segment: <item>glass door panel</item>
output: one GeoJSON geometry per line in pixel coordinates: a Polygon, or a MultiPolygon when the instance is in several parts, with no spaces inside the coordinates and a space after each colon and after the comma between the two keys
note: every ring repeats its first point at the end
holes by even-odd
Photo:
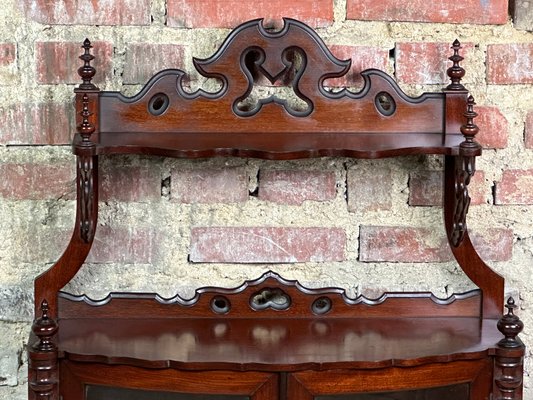
{"type": "Polygon", "coordinates": [[[314,396],[314,400],[469,400],[470,384],[464,384],[452,385],[444,387],[410,390],[389,392],[373,393],[362,393],[314,396]]]}
{"type": "Polygon", "coordinates": [[[149,390],[129,389],[113,387],[94,385],[86,385],[86,400],[250,400],[249,396],[233,395],[205,394],[156,391],[149,390]]]}

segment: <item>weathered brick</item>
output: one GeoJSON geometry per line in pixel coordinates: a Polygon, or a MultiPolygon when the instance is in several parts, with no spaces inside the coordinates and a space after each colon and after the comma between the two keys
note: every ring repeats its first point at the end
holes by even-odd
{"type": "Polygon", "coordinates": [[[0,43],[0,67],[4,67],[14,63],[16,59],[16,45],[13,43],[0,43]]]}
{"type": "Polygon", "coordinates": [[[475,111],[480,115],[475,119],[475,123],[479,126],[480,131],[478,135],[476,135],[476,139],[484,148],[499,149],[507,147],[509,131],[508,122],[503,113],[500,111],[498,107],[490,106],[476,106],[475,111]]]}
{"type": "Polygon", "coordinates": [[[54,225],[48,226],[44,215],[38,215],[33,217],[38,219],[40,224],[36,226],[31,226],[31,223],[26,225],[16,227],[13,231],[17,244],[22,244],[18,247],[18,251],[13,253],[13,259],[15,262],[32,263],[53,263],[58,259],[64,250],[72,234],[73,222],[71,228],[63,229],[58,228],[54,225]],[[31,246],[26,244],[31,243],[31,246]]]}
{"type": "Polygon", "coordinates": [[[260,170],[259,183],[258,198],[264,200],[282,204],[297,205],[301,205],[305,200],[318,201],[325,201],[334,199],[336,194],[336,181],[334,171],[279,170],[260,170]]]}
{"type": "Polygon", "coordinates": [[[356,166],[349,169],[347,175],[347,188],[348,210],[352,212],[358,211],[362,212],[386,210],[390,210],[392,206],[391,196],[393,183],[390,169],[382,167],[374,167],[369,170],[360,168],[356,166]],[[375,182],[380,184],[369,184],[369,182],[375,182]]]}
{"type": "MultiPolygon", "coordinates": [[[[416,171],[411,173],[409,181],[409,205],[414,206],[431,206],[442,205],[443,181],[444,176],[442,171],[416,171]]],[[[485,181],[485,176],[483,171],[478,170],[472,178],[469,187],[469,194],[471,198],[471,205],[477,205],[486,203],[488,186],[485,181]]]]}
{"type": "Polygon", "coordinates": [[[507,261],[512,258],[513,240],[513,232],[511,229],[497,228],[492,228],[483,232],[475,232],[471,234],[472,243],[483,260],[488,261],[507,261]]]}
{"type": "Polygon", "coordinates": [[[375,68],[386,71],[389,64],[389,53],[387,49],[377,47],[365,46],[330,45],[329,48],[336,57],[342,60],[351,59],[352,63],[350,69],[347,74],[340,78],[327,79],[324,83],[325,86],[335,87],[356,86],[362,85],[363,81],[362,76],[359,74],[366,69],[375,68]]]}
{"type": "Polygon", "coordinates": [[[123,78],[125,84],[144,84],[152,75],[161,70],[169,68],[184,68],[184,46],[173,44],[132,43],[127,47],[123,78]],[[150,62],[145,61],[150,60],[150,62]]]}
{"type": "Polygon", "coordinates": [[[191,230],[190,258],[191,262],[279,263],[341,261],[345,259],[346,235],[343,229],[337,228],[289,228],[251,227],[198,227],[191,230]]]}
{"type": "Polygon", "coordinates": [[[333,21],[333,0],[320,0],[312,1],[302,0],[284,1],[260,0],[252,2],[245,2],[238,0],[168,0],[167,6],[168,14],[168,19],[167,23],[171,26],[176,26],[190,28],[232,28],[241,23],[254,18],[265,18],[265,24],[269,26],[274,25],[278,27],[282,26],[281,18],[287,16],[298,19],[314,27],[322,27],[331,25],[333,21]]]}
{"type": "Polygon", "coordinates": [[[347,0],[347,19],[366,20],[405,21],[430,22],[457,23],[486,24],[505,24],[507,20],[507,12],[508,4],[507,0],[496,0],[488,1],[468,0],[462,1],[446,0],[436,3],[424,0],[375,0],[371,1],[347,0]]]}
{"type": "Polygon", "coordinates": [[[524,170],[516,169],[514,170],[505,170],[500,181],[496,183],[495,200],[495,204],[507,204],[524,205],[533,204],[533,169],[524,170]]]}
{"type": "Polygon", "coordinates": [[[525,123],[524,136],[525,144],[526,148],[531,149],[533,149],[533,111],[529,111],[526,118],[525,123]]]}
{"type": "Polygon", "coordinates": [[[150,0],[93,0],[89,1],[69,0],[22,0],[19,3],[27,18],[43,24],[76,25],[146,25],[150,24],[150,0]]]}
{"type": "Polygon", "coordinates": [[[24,199],[36,200],[58,198],[75,198],[75,167],[74,162],[71,164],[60,163],[56,164],[12,163],[0,164],[0,196],[12,200],[26,200],[24,199]]]}
{"type": "Polygon", "coordinates": [[[374,226],[360,226],[360,249],[359,260],[365,262],[412,262],[421,263],[450,261],[453,256],[449,248],[443,235],[439,235],[433,230],[428,228],[408,227],[374,226]]]}
{"type": "MultiPolygon", "coordinates": [[[[450,43],[422,42],[402,42],[396,44],[396,76],[399,81],[410,84],[437,84],[442,85],[450,82],[446,72],[452,63],[447,58],[453,54],[450,43]]],[[[469,53],[473,47],[470,43],[463,43],[461,53],[465,58],[469,58],[469,53]]]]}
{"type": "MultiPolygon", "coordinates": [[[[36,42],[36,64],[37,82],[41,84],[74,84],[81,83],[81,79],[77,72],[78,68],[83,64],[79,57],[83,52],[81,48],[81,43],[73,42],[36,42]]],[[[110,79],[112,74],[112,60],[113,48],[112,44],[108,42],[97,41],[93,43],[93,49],[92,54],[96,57],[92,63],[96,69],[96,73],[92,82],[98,84],[110,79]]]]}
{"type": "Polygon", "coordinates": [[[70,143],[74,117],[74,111],[72,105],[47,102],[49,103],[23,103],[0,109],[0,143],[5,144],[65,144],[70,143]]]}
{"type": "Polygon", "coordinates": [[[111,262],[120,263],[152,263],[155,255],[158,249],[156,245],[159,241],[157,232],[151,228],[138,228],[120,227],[98,226],[96,232],[93,246],[86,262],[99,263],[107,263],[111,262]]]}
{"type": "Polygon", "coordinates": [[[113,165],[106,165],[103,169],[101,176],[100,191],[102,201],[114,200],[126,202],[132,202],[153,201],[161,198],[161,174],[159,165],[155,164],[151,164],[144,166],[132,166],[116,165],[114,162],[113,165]]]}
{"type": "MultiPolygon", "coordinates": [[[[443,232],[437,232],[429,228],[421,227],[362,226],[360,230],[360,249],[359,260],[365,262],[410,262],[414,263],[445,262],[452,260],[453,256],[443,232]]],[[[481,233],[475,232],[470,234],[473,245],[484,260],[489,261],[506,261],[512,259],[513,233],[510,229],[493,228],[481,233]]]]}
{"type": "Polygon", "coordinates": [[[512,17],[513,15],[514,28],[523,30],[533,31],[533,4],[529,1],[525,1],[515,0],[510,2],[512,17]]]}
{"type": "MultiPolygon", "coordinates": [[[[152,228],[113,226],[107,226],[98,225],[92,249],[87,258],[87,262],[98,263],[152,263],[158,250],[157,244],[159,240],[158,232],[152,228]]],[[[15,260],[28,263],[41,262],[54,262],[62,253],[72,234],[72,228],[62,229],[51,227],[41,231],[39,235],[25,230],[23,234],[25,243],[32,243],[32,246],[28,246],[14,256],[15,260]]]]}
{"type": "Polygon", "coordinates": [[[516,43],[514,44],[495,44],[487,46],[487,77],[488,83],[497,84],[529,84],[533,83],[533,43],[516,43]]]}
{"type": "MultiPolygon", "coordinates": [[[[91,251],[88,256],[87,262],[98,263],[152,263],[158,250],[157,244],[159,240],[158,232],[152,228],[113,226],[107,226],[98,225],[91,251]]],[[[14,256],[14,260],[28,263],[41,262],[54,262],[62,253],[72,234],[72,228],[64,229],[49,227],[40,231],[38,235],[33,232],[26,230],[20,235],[24,237],[24,243],[32,243],[32,246],[27,246],[14,256]]]]}
{"type": "Polygon", "coordinates": [[[228,167],[221,169],[207,168],[185,169],[181,170],[175,169],[171,172],[171,198],[182,203],[226,203],[245,202],[248,198],[248,178],[244,167],[228,167]]]}

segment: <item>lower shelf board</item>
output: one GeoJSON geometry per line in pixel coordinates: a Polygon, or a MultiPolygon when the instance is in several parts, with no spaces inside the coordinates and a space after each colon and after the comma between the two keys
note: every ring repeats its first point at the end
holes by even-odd
{"type": "Polygon", "coordinates": [[[174,319],[99,319],[68,319],[59,321],[58,348],[61,357],[75,361],[133,365],[151,368],[169,368],[196,370],[211,368],[234,370],[281,371],[316,370],[336,368],[382,368],[390,366],[413,366],[436,362],[445,362],[484,358],[491,354],[501,336],[497,329],[495,320],[481,320],[474,318],[403,318],[399,319],[367,318],[350,319],[346,318],[323,319],[319,318],[279,319],[178,318],[174,319]]]}

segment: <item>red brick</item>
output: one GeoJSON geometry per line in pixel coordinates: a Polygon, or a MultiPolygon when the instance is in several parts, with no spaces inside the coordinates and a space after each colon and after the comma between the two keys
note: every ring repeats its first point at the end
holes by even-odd
{"type": "Polygon", "coordinates": [[[66,144],[71,142],[71,129],[73,129],[74,111],[71,104],[48,103],[26,103],[12,106],[0,110],[0,143],[7,144],[66,144]]]}
{"type": "MultiPolygon", "coordinates": [[[[450,43],[420,42],[405,42],[396,44],[396,76],[399,81],[409,84],[437,84],[441,85],[451,83],[446,72],[452,63],[447,58],[453,54],[450,43]]],[[[473,48],[473,44],[464,44],[461,53],[463,57],[468,58],[470,52],[473,48]]]]}
{"type": "Polygon", "coordinates": [[[517,44],[495,44],[487,46],[487,77],[488,83],[497,84],[529,84],[533,83],[533,43],[519,43],[517,44]]]}
{"type": "Polygon", "coordinates": [[[258,195],[259,199],[282,204],[297,205],[301,205],[305,200],[318,201],[325,201],[334,199],[336,194],[336,181],[334,171],[316,171],[294,170],[261,170],[259,177],[259,188],[258,195]]]}
{"type": "Polygon", "coordinates": [[[479,126],[480,130],[479,134],[476,136],[476,140],[485,148],[497,149],[506,148],[508,141],[508,136],[509,132],[508,121],[498,107],[490,106],[476,106],[475,111],[480,115],[475,119],[475,123],[479,126]]]}
{"type": "Polygon", "coordinates": [[[513,231],[509,229],[497,228],[493,228],[483,232],[476,232],[471,234],[472,242],[482,259],[486,261],[508,261],[512,258],[513,240],[513,231]]]}
{"type": "Polygon", "coordinates": [[[69,164],[62,163],[54,164],[12,163],[0,164],[0,196],[12,200],[38,200],[60,198],[74,198],[76,189],[75,182],[75,164],[73,162],[69,164]]]}
{"type": "Polygon", "coordinates": [[[508,0],[493,0],[489,1],[469,0],[460,1],[452,0],[445,0],[437,3],[425,0],[375,0],[369,1],[347,0],[347,19],[367,20],[405,21],[428,22],[461,23],[484,24],[507,24],[508,0]]]}
{"type": "Polygon", "coordinates": [[[360,249],[359,260],[365,262],[410,262],[421,263],[450,261],[453,256],[444,236],[436,234],[434,230],[428,228],[408,227],[372,226],[360,226],[360,249]]]}
{"type": "Polygon", "coordinates": [[[0,67],[4,67],[14,63],[16,59],[16,45],[13,43],[0,43],[0,67]]]}
{"type": "Polygon", "coordinates": [[[96,232],[93,246],[86,262],[101,263],[107,263],[111,262],[122,263],[149,263],[153,262],[155,253],[157,251],[158,235],[152,228],[130,228],[120,227],[98,226],[96,232]]]}
{"type": "Polygon", "coordinates": [[[341,261],[345,259],[346,237],[344,230],[337,228],[280,228],[258,227],[201,227],[192,229],[190,253],[191,262],[274,263],[283,263],[341,261]]]}
{"type": "Polygon", "coordinates": [[[495,204],[503,204],[526,205],[533,204],[533,169],[529,169],[527,170],[505,170],[500,181],[496,183],[495,204]]]}
{"type": "Polygon", "coordinates": [[[189,28],[232,28],[241,23],[254,18],[265,18],[265,24],[271,27],[273,23],[277,28],[282,26],[281,18],[287,16],[298,19],[314,27],[322,27],[331,25],[333,21],[333,0],[317,0],[313,1],[301,0],[286,1],[278,0],[259,0],[251,2],[244,2],[240,0],[168,0],[167,6],[168,14],[168,25],[189,28]]]}
{"type": "MultiPolygon", "coordinates": [[[[409,262],[413,263],[446,262],[454,259],[444,233],[430,228],[409,227],[371,226],[360,226],[360,249],[359,260],[365,262],[409,262]]],[[[506,261],[512,259],[513,233],[510,229],[493,228],[481,233],[470,233],[473,245],[484,260],[489,261],[506,261]]]]}
{"type": "Polygon", "coordinates": [[[102,168],[100,188],[101,200],[106,201],[113,200],[127,202],[132,202],[153,201],[161,198],[161,172],[158,165],[151,164],[146,166],[107,165],[102,168]]]}
{"type": "Polygon", "coordinates": [[[352,63],[350,69],[347,74],[340,78],[327,79],[324,83],[325,86],[335,87],[356,86],[362,86],[363,80],[360,73],[366,69],[375,68],[386,71],[389,64],[389,50],[377,47],[365,46],[331,45],[329,48],[336,57],[342,60],[351,59],[352,63]]]}
{"type": "Polygon", "coordinates": [[[176,169],[171,172],[171,198],[182,203],[228,203],[245,202],[248,198],[248,178],[244,167],[229,167],[221,169],[207,168],[186,169],[182,170],[176,169]]]}
{"type": "MultiPolygon", "coordinates": [[[[409,185],[409,205],[414,206],[438,206],[442,205],[442,189],[444,176],[442,171],[417,171],[410,174],[409,185]]],[[[485,176],[483,171],[478,170],[472,178],[469,187],[469,194],[471,198],[471,205],[486,204],[488,185],[485,181],[485,176]]]]}
{"type": "Polygon", "coordinates": [[[529,111],[527,115],[525,123],[524,135],[525,143],[525,147],[529,149],[533,149],[533,111],[529,111]]]}
{"type": "Polygon", "coordinates": [[[43,24],[76,25],[149,25],[151,20],[150,9],[151,0],[93,0],[89,1],[69,0],[21,0],[19,3],[27,18],[43,24]]]}
{"type": "Polygon", "coordinates": [[[181,45],[171,44],[132,43],[127,47],[123,78],[125,84],[144,84],[152,75],[161,70],[169,68],[175,68],[184,69],[184,46],[181,45]],[[150,63],[145,61],[150,59],[150,63]]]}
{"type": "Polygon", "coordinates": [[[352,212],[358,211],[362,212],[386,210],[390,210],[392,206],[391,194],[393,182],[392,183],[391,170],[388,168],[383,168],[375,167],[369,170],[360,169],[357,166],[348,170],[347,177],[347,188],[348,210],[352,212]],[[374,182],[377,184],[369,184],[369,182],[374,182]]]}
{"type": "MultiPolygon", "coordinates": [[[[77,72],[78,68],[84,63],[78,57],[84,52],[81,48],[81,43],[73,42],[36,42],[36,54],[37,82],[41,84],[74,84],[81,83],[81,79],[77,72]]],[[[92,82],[98,84],[110,79],[112,74],[112,62],[113,47],[111,43],[98,41],[93,43],[92,55],[96,56],[92,64],[96,69],[96,74],[92,82]]]]}

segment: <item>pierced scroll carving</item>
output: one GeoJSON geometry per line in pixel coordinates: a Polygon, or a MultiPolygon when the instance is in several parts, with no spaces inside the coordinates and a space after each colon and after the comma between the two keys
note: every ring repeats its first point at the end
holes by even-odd
{"type": "Polygon", "coordinates": [[[469,208],[471,200],[468,191],[468,186],[475,171],[475,157],[459,157],[456,161],[455,207],[453,228],[452,237],[452,242],[454,246],[458,246],[462,241],[467,230],[466,218],[469,208]]]}
{"type": "Polygon", "coordinates": [[[452,67],[448,68],[447,73],[451,80],[451,84],[447,86],[447,90],[465,90],[465,87],[461,84],[461,80],[465,74],[465,70],[461,67],[459,63],[465,59],[458,53],[461,48],[460,42],[456,39],[453,43],[452,47],[454,53],[449,59],[453,63],[452,67]]]}
{"type": "Polygon", "coordinates": [[[313,99],[328,95],[321,85],[326,78],[340,77],[348,71],[351,61],[343,61],[336,58],[312,29],[298,21],[286,18],[283,29],[278,32],[269,32],[263,26],[261,20],[254,20],[242,25],[232,33],[215,54],[206,60],[194,59],[195,68],[204,76],[221,78],[223,82],[223,88],[220,93],[232,100],[232,110],[239,116],[250,117],[258,113],[265,104],[274,103],[284,107],[289,114],[300,117],[309,115],[314,109],[313,99]],[[272,84],[288,84],[292,88],[294,97],[307,105],[301,110],[291,108],[286,100],[274,95],[261,99],[245,109],[241,106],[252,92],[254,85],[262,76],[272,84]],[[232,71],[230,66],[235,64],[233,60],[240,60],[240,71],[232,71]],[[308,60],[312,60],[314,68],[308,68],[308,60]]]}
{"type": "Polygon", "coordinates": [[[517,307],[513,298],[511,296],[507,302],[506,307],[508,311],[498,322],[498,329],[505,337],[498,344],[499,347],[496,351],[495,368],[495,376],[494,380],[497,393],[496,400],[518,400],[522,398],[522,386],[524,345],[517,336],[523,330],[523,323],[513,312],[517,307]]]}
{"type": "Polygon", "coordinates": [[[43,300],[41,304],[41,317],[34,321],[32,328],[32,332],[39,340],[29,349],[29,385],[30,389],[38,400],[54,400],[58,398],[57,387],[58,380],[57,373],[57,347],[52,339],[58,330],[58,324],[54,319],[50,318],[48,313],[49,309],[47,300],[43,300]]]}
{"type": "Polygon", "coordinates": [[[265,104],[274,103],[281,105],[288,112],[292,115],[301,117],[309,115],[313,109],[313,102],[303,94],[299,88],[299,82],[307,64],[307,57],[305,52],[301,49],[296,47],[285,49],[281,55],[282,61],[285,66],[285,68],[279,70],[275,76],[268,70],[263,67],[266,57],[264,50],[258,47],[252,47],[244,51],[241,57],[241,65],[249,81],[249,87],[245,94],[236,99],[232,106],[233,110],[236,114],[244,117],[253,115],[260,111],[261,107],[265,104]],[[288,93],[288,100],[280,97],[277,92],[265,98],[256,98],[256,96],[251,96],[255,88],[255,83],[260,76],[264,76],[271,84],[278,84],[286,85],[285,81],[289,79],[288,83],[292,90],[292,93],[288,93]],[[294,107],[289,103],[295,103],[296,107],[294,107]]]}
{"type": "Polygon", "coordinates": [[[250,304],[253,309],[258,310],[264,310],[270,308],[277,310],[284,310],[288,309],[291,303],[291,297],[282,290],[278,288],[266,288],[254,294],[250,299],[250,304]]]}
{"type": "Polygon", "coordinates": [[[454,246],[458,246],[462,241],[467,230],[466,219],[471,200],[468,191],[468,186],[475,171],[475,157],[481,147],[474,139],[479,130],[478,126],[473,121],[478,114],[473,110],[475,103],[473,96],[469,96],[467,103],[467,111],[463,114],[467,120],[466,124],[461,126],[461,131],[465,139],[460,145],[460,155],[457,159],[456,164],[455,207],[452,237],[452,242],[454,246]]]}
{"type": "Polygon", "coordinates": [[[80,228],[80,235],[83,241],[87,243],[91,241],[94,235],[95,227],[93,212],[94,190],[94,175],[93,171],[94,167],[93,162],[93,158],[89,156],[78,156],[78,161],[77,165],[78,173],[78,201],[80,220],[79,224],[80,228]]]}

